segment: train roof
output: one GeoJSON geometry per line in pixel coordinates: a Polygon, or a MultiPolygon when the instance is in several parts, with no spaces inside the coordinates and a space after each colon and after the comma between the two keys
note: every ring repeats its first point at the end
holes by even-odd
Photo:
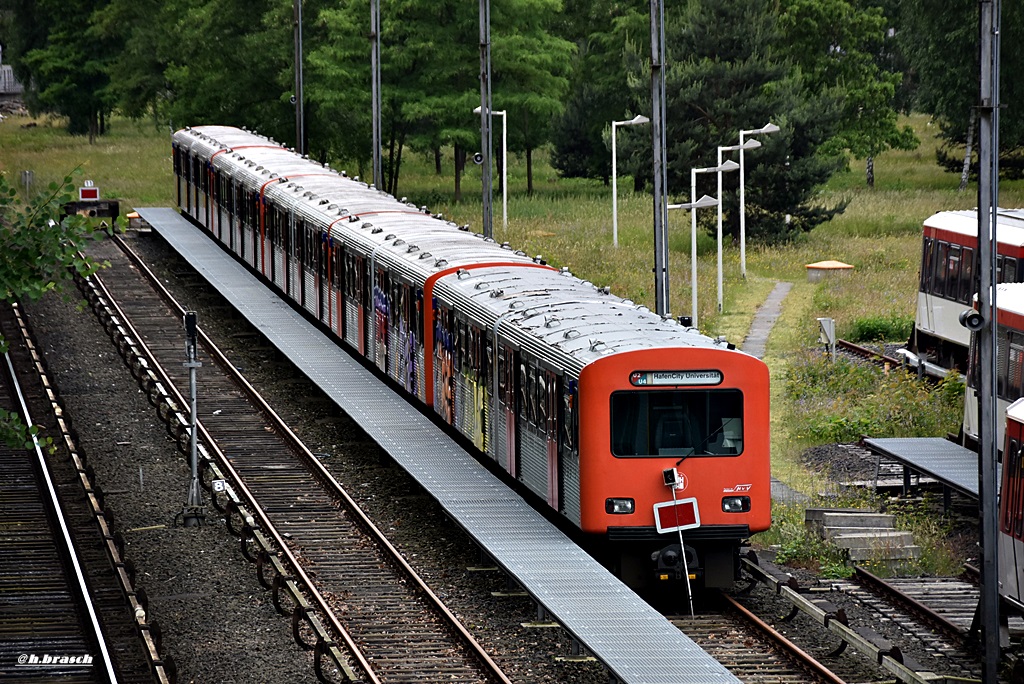
{"type": "Polygon", "coordinates": [[[477,320],[489,322],[508,339],[543,358],[554,353],[561,354],[560,363],[578,372],[586,365],[611,354],[647,349],[679,348],[732,349],[731,345],[711,338],[670,318],[663,318],[643,306],[621,298],[576,277],[567,270],[495,266],[458,272],[441,277],[435,291],[464,304],[477,320]]]}
{"type": "Polygon", "coordinates": [[[561,356],[550,360],[577,372],[593,361],[615,353],[658,348],[735,349],[731,345],[684,326],[569,273],[545,266],[542,260],[481,235],[404,201],[280,146],[271,139],[233,127],[199,126],[175,132],[174,142],[210,159],[212,165],[309,221],[332,240],[357,246],[374,260],[386,264],[391,271],[420,284],[439,274],[434,292],[471,312],[475,321],[500,330],[505,337],[541,358],[561,356]]]}
{"type": "Polygon", "coordinates": [[[1024,397],[1018,399],[1009,405],[1006,410],[1006,415],[1008,419],[1012,419],[1019,423],[1024,423],[1024,397]]]}
{"type": "MultiPolygon", "coordinates": [[[[960,236],[976,242],[978,231],[978,216],[976,210],[941,211],[927,218],[924,223],[925,232],[931,231],[942,231],[954,236],[960,236]]],[[[997,236],[998,242],[1010,245],[1024,246],[1024,209],[1001,209],[998,212],[997,236]]],[[[954,241],[961,243],[968,242],[962,239],[954,241]]]]}

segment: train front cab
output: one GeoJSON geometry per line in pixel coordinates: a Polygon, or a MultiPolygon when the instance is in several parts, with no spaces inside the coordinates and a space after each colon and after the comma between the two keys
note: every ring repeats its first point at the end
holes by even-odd
{"type": "Polygon", "coordinates": [[[1001,596],[1019,611],[1024,611],[1024,524],[1024,399],[1019,399],[1007,408],[1006,437],[1002,466],[1002,480],[1000,488],[999,515],[998,559],[1001,596]]]}
{"type": "Polygon", "coordinates": [[[685,569],[696,587],[731,587],[736,579],[739,545],[751,535],[770,526],[769,383],[767,367],[755,358],[736,352],[714,349],[642,351],[610,356],[586,367],[580,377],[580,470],[583,531],[604,535],[616,553],[620,577],[633,587],[685,579],[678,531],[659,533],[655,518],[655,504],[669,504],[671,511],[682,510],[684,519],[692,510],[700,524],[681,532],[686,555],[685,569]],[[674,489],[666,484],[666,471],[677,471],[679,484],[674,489]],[[677,509],[673,501],[687,502],[677,509]]]}

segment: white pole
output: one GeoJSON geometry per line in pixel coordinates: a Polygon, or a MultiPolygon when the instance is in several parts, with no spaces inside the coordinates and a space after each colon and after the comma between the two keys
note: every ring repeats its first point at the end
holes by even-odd
{"type": "MultiPolygon", "coordinates": [[[[692,324],[695,328],[698,327],[697,301],[697,231],[696,207],[691,209],[691,308],[692,324]]],[[[692,202],[696,202],[696,187],[697,169],[691,169],[691,190],[690,197],[692,202]]]]}
{"type": "Polygon", "coordinates": [[[719,200],[717,212],[717,305],[719,314],[723,311],[722,242],[723,224],[722,199],[722,147],[718,147],[717,152],[717,196],[719,200]]]}
{"type": "Polygon", "coordinates": [[[495,112],[502,116],[503,125],[502,140],[502,178],[503,200],[503,228],[508,229],[507,192],[507,119],[506,110],[495,112]]]}
{"type": "Polygon", "coordinates": [[[741,277],[746,280],[745,238],[745,206],[744,183],[745,178],[744,163],[744,149],[743,147],[745,131],[741,130],[739,140],[739,221],[741,277]]]}
{"type": "Polygon", "coordinates": [[[617,166],[616,143],[616,131],[618,122],[612,121],[612,173],[613,209],[613,246],[617,247],[617,166]]]}

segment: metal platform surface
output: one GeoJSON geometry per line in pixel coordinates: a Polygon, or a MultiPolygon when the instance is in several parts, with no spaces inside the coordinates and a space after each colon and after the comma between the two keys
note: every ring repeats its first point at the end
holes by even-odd
{"type": "Polygon", "coordinates": [[[438,501],[466,532],[590,653],[622,682],[654,684],[712,684],[739,680],[515,494],[413,406],[376,377],[264,285],[206,235],[170,208],[146,208],[136,210],[155,230],[272,343],[344,410],[438,501]]]}
{"type": "Polygon", "coordinates": [[[934,438],[866,438],[862,441],[867,447],[920,473],[933,478],[944,485],[977,500],[979,487],[979,465],[977,453],[944,438],[934,438]]]}

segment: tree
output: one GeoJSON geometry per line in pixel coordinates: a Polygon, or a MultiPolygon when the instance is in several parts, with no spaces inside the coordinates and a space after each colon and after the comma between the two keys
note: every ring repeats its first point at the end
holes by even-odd
{"type": "MultiPolygon", "coordinates": [[[[971,139],[979,90],[978,40],[979,24],[978,3],[973,0],[953,0],[936,5],[925,0],[901,0],[897,40],[908,62],[917,85],[915,108],[934,117],[945,144],[938,154],[939,163],[951,171],[961,172],[966,158],[956,152],[971,139]]],[[[1000,58],[1002,78],[999,85],[1001,108],[1000,119],[1000,172],[1009,177],[1024,177],[1024,84],[1008,76],[1024,68],[1024,53],[1013,48],[1024,40],[1024,4],[1003,2],[1000,38],[1002,47],[1000,58]]]]}
{"type": "MultiPolygon", "coordinates": [[[[717,164],[717,145],[737,145],[740,130],[758,127],[770,120],[780,126],[781,132],[761,137],[762,147],[745,155],[745,203],[748,239],[781,240],[819,225],[843,210],[844,204],[828,207],[815,204],[816,189],[844,164],[842,156],[824,147],[836,134],[841,116],[840,101],[834,92],[813,92],[790,60],[774,48],[782,41],[777,16],[769,7],[736,0],[723,0],[717,3],[689,2],[665,24],[669,67],[666,71],[668,186],[671,194],[689,196],[691,168],[712,167],[717,164]]],[[[630,70],[635,111],[650,111],[649,47],[633,46],[633,65],[630,70]]],[[[738,179],[736,173],[723,175],[725,231],[738,237],[738,179]]],[[[638,169],[651,169],[649,146],[637,150],[642,156],[638,169]]],[[[718,193],[710,187],[698,190],[697,195],[718,193]]],[[[714,182],[715,176],[706,173],[701,182],[714,182]]]]}
{"type": "Polygon", "coordinates": [[[912,149],[920,143],[909,126],[899,127],[896,105],[897,88],[903,81],[903,74],[886,70],[882,65],[886,58],[885,37],[890,24],[878,6],[860,7],[846,0],[782,0],[779,25],[784,37],[785,51],[802,71],[807,87],[814,91],[834,93],[841,101],[841,114],[837,133],[829,143],[829,149],[847,150],[855,156],[866,159],[866,179],[868,186],[874,187],[873,158],[888,148],[912,149]]]}
{"type": "Polygon", "coordinates": [[[51,112],[68,118],[68,132],[75,134],[88,134],[91,141],[104,130],[106,117],[112,110],[112,102],[108,92],[107,64],[116,46],[89,30],[89,22],[94,11],[101,11],[104,4],[83,0],[42,0],[34,3],[26,0],[15,4],[12,27],[14,34],[9,56],[19,80],[26,85],[24,97],[31,112],[51,112]]]}
{"type": "MultiPolygon", "coordinates": [[[[576,55],[572,63],[571,87],[563,112],[553,123],[553,143],[552,164],[563,176],[601,179],[607,184],[610,178],[610,156],[606,136],[612,121],[625,119],[634,106],[627,78],[627,46],[638,41],[641,46],[649,45],[649,4],[640,0],[567,0],[561,35],[576,44],[576,55]]],[[[624,169],[630,164],[630,157],[624,153],[621,161],[624,169]]],[[[650,114],[649,107],[639,113],[650,114]]],[[[634,176],[636,182],[643,183],[639,177],[634,176]]]]}
{"type": "MultiPolygon", "coordinates": [[[[384,182],[386,191],[397,195],[401,158],[406,147],[439,157],[440,148],[454,147],[455,198],[461,200],[461,177],[467,152],[479,147],[479,119],[472,112],[479,104],[479,21],[477,5],[457,0],[390,0],[381,4],[382,143],[385,151],[384,182]]],[[[492,12],[492,51],[494,108],[508,110],[514,145],[530,152],[542,138],[548,117],[561,106],[561,94],[566,86],[565,65],[572,46],[547,34],[546,29],[559,8],[557,0],[513,0],[492,12]]],[[[309,100],[333,119],[329,129],[332,153],[363,164],[371,158],[370,50],[368,6],[352,3],[323,9],[317,17],[327,28],[322,42],[310,51],[307,75],[309,100]]]]}
{"type": "MultiPolygon", "coordinates": [[[[5,175],[0,172],[0,300],[7,304],[24,300],[37,300],[49,292],[64,292],[74,273],[88,277],[104,265],[81,253],[88,241],[100,238],[106,232],[79,215],[63,216],[62,205],[72,200],[72,177],[66,177],[61,184],[53,183],[26,204],[19,197],[16,190],[10,186],[5,175]]],[[[22,444],[31,449],[31,436],[38,433],[38,428],[24,425],[20,416],[0,409],[0,440],[11,446],[22,444]]],[[[0,333],[0,352],[7,352],[7,343],[0,333]]]]}
{"type": "Polygon", "coordinates": [[[524,151],[526,157],[528,194],[533,192],[532,151],[550,139],[552,121],[563,109],[564,97],[568,89],[568,75],[575,44],[553,35],[548,30],[561,7],[559,0],[533,0],[529,3],[517,3],[493,15],[492,19],[499,28],[493,43],[492,54],[495,110],[507,110],[512,149],[524,151]]]}

